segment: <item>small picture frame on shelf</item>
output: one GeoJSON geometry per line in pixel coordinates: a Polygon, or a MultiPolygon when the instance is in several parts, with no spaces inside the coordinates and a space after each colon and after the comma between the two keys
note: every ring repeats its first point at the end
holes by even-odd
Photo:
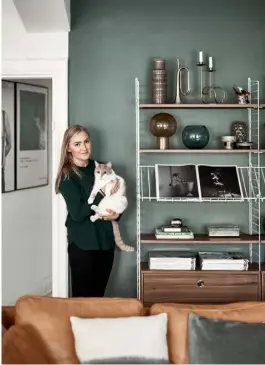
{"type": "Polygon", "coordinates": [[[157,201],[175,200],[199,200],[198,175],[196,171],[196,165],[192,164],[155,164],[156,187],[156,191],[157,201]]]}
{"type": "Polygon", "coordinates": [[[243,195],[241,183],[237,166],[235,165],[197,165],[198,172],[199,186],[201,198],[203,199],[220,200],[243,201],[243,195]]]}

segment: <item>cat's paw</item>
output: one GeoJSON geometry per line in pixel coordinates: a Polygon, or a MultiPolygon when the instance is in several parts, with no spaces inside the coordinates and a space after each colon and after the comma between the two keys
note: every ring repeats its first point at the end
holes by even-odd
{"type": "Polygon", "coordinates": [[[96,205],[92,205],[91,208],[91,210],[96,211],[97,207],[96,205]]]}
{"type": "Polygon", "coordinates": [[[90,217],[91,222],[95,222],[97,220],[97,216],[95,215],[91,216],[90,217]]]}
{"type": "Polygon", "coordinates": [[[88,204],[92,204],[94,200],[93,196],[92,198],[91,196],[88,200],[88,204]]]}

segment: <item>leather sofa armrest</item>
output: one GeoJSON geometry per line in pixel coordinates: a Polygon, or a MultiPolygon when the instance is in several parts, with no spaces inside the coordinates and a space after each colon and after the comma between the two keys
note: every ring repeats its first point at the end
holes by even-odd
{"type": "Polygon", "coordinates": [[[55,363],[52,357],[40,336],[33,326],[27,325],[14,325],[7,331],[5,333],[2,339],[2,364],[51,364],[55,363]]]}

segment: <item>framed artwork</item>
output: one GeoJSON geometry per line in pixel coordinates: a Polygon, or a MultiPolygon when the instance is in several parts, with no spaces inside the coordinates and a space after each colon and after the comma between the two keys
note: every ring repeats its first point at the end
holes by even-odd
{"type": "Polygon", "coordinates": [[[198,165],[198,175],[200,183],[200,187],[201,195],[202,199],[210,198],[212,199],[223,200],[243,201],[243,195],[242,188],[237,167],[236,165],[226,165],[228,166],[220,165],[198,165]]]}
{"type": "Polygon", "coordinates": [[[16,83],[16,116],[17,120],[16,127],[17,142],[16,147],[16,177],[17,189],[23,189],[47,185],[48,183],[48,90],[46,87],[16,83]]]}
{"type": "Polygon", "coordinates": [[[1,122],[1,149],[2,147],[1,155],[2,193],[10,192],[15,190],[15,84],[12,82],[2,80],[2,99],[1,122]]]}
{"type": "Polygon", "coordinates": [[[156,178],[156,188],[157,200],[161,201],[174,198],[182,198],[195,200],[199,200],[198,177],[196,167],[197,166],[193,164],[177,165],[172,165],[160,164],[155,166],[156,178]]]}

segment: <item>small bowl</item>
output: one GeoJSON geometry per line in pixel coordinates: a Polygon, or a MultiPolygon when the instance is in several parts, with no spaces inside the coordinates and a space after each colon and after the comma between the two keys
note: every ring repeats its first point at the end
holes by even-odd
{"type": "Polygon", "coordinates": [[[221,139],[224,145],[224,148],[227,149],[234,149],[234,145],[236,138],[235,140],[235,136],[222,136],[221,139]]]}
{"type": "Polygon", "coordinates": [[[235,142],[235,136],[222,136],[222,142],[235,142]]]}

